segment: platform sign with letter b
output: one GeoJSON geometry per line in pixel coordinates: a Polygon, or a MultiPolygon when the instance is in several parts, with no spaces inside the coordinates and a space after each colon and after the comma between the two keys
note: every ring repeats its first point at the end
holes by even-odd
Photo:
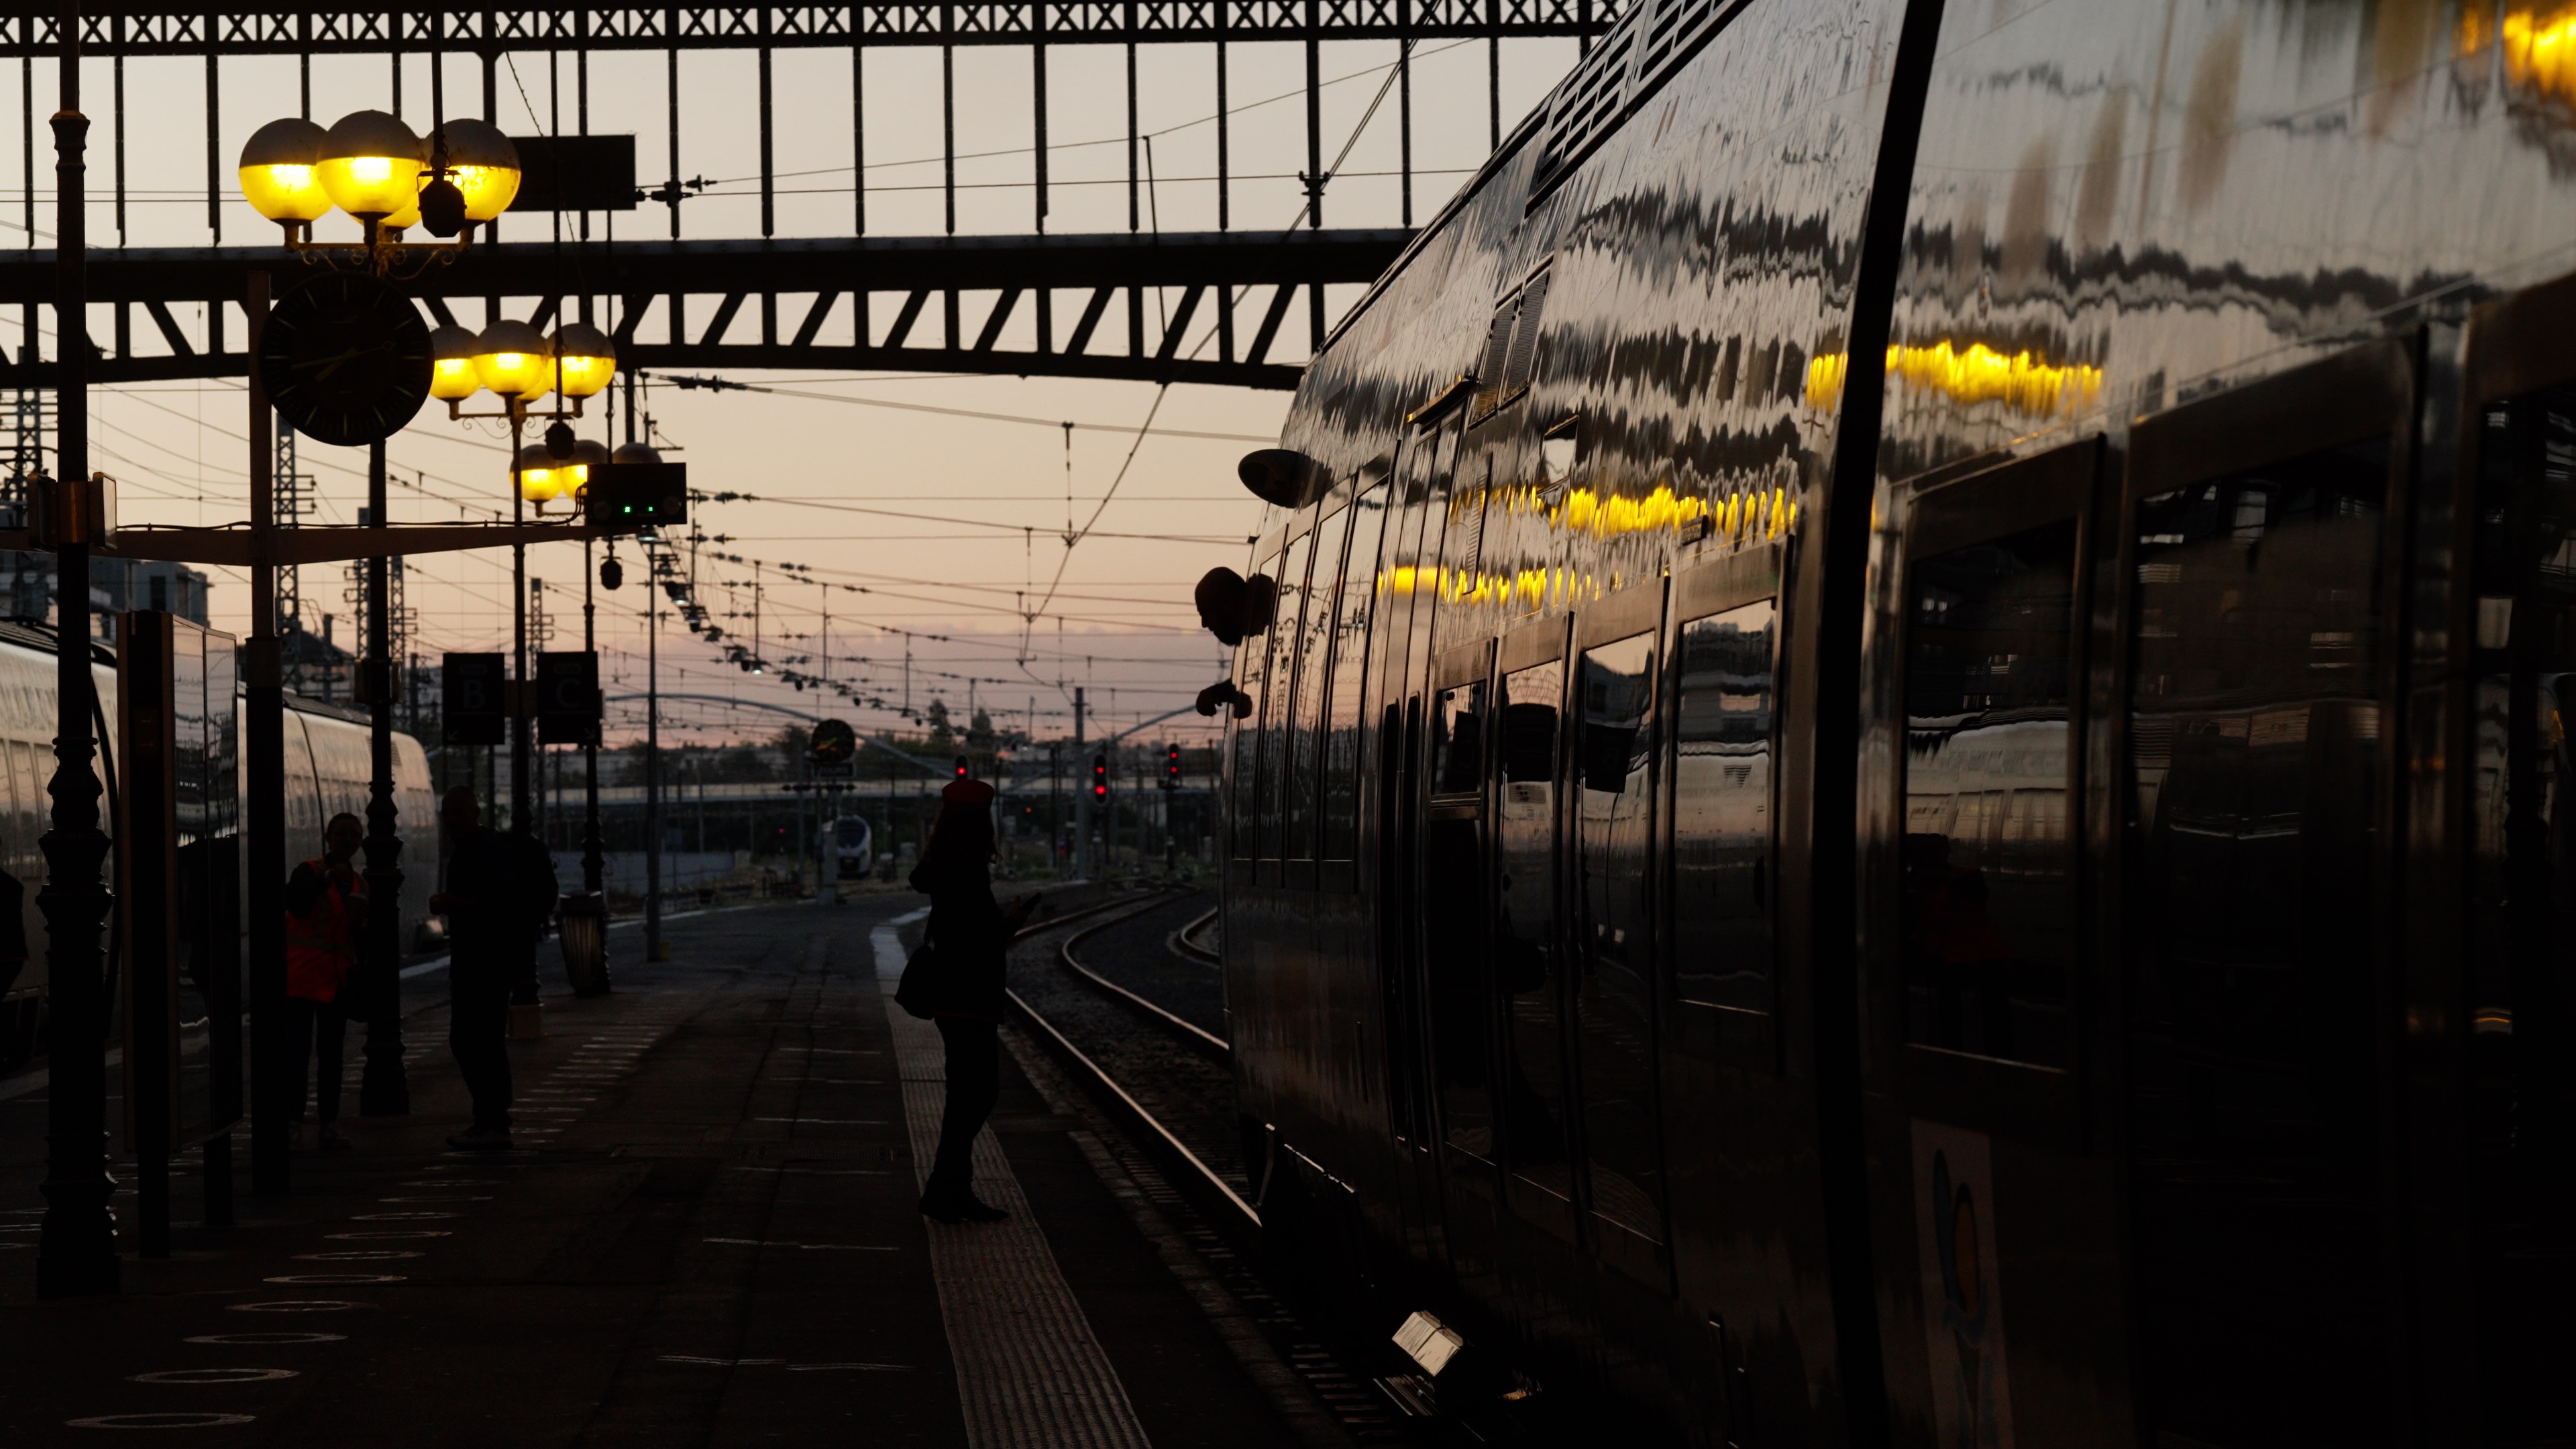
{"type": "Polygon", "coordinates": [[[502,744],[506,737],[505,671],[504,656],[498,653],[451,653],[444,655],[442,673],[443,742],[451,745],[492,746],[502,744]]]}

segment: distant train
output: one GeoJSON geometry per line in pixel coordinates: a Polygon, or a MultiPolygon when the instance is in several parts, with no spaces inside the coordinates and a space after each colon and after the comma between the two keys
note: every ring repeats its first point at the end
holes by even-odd
{"type": "Polygon", "coordinates": [[[835,860],[838,880],[865,879],[874,869],[872,827],[865,817],[843,816],[828,822],[824,829],[824,849],[835,860]]]}
{"type": "Polygon", "coordinates": [[[1559,1392],[1594,1407],[1598,1440],[1825,1446],[2569,1444],[2576,1430],[2576,754],[2561,692],[2576,664],[2576,14],[2562,1],[1642,0],[1623,16],[1333,333],[1305,374],[1279,449],[1244,463],[1273,506],[1249,561],[1278,604],[1237,655],[1224,956],[1248,1158],[1271,1246],[1385,1334],[1407,1319],[1425,1378],[1405,1401],[1503,1419],[1559,1392]]]}
{"type": "MultiPolygon", "coordinates": [[[[51,804],[44,789],[53,772],[52,741],[56,733],[56,653],[51,630],[0,622],[0,866],[23,885],[29,960],[12,978],[0,973],[0,1070],[25,1060],[41,1040],[48,994],[45,921],[35,899],[46,869],[37,843],[50,825],[51,804]]],[[[365,815],[371,773],[368,724],[357,711],[290,696],[285,714],[286,816],[284,852],[274,866],[282,880],[296,863],[319,853],[321,828],[330,815],[345,811],[365,815]]],[[[417,740],[399,731],[393,736],[396,803],[405,843],[401,919],[412,933],[426,922],[437,869],[435,806],[425,752],[417,740]]],[[[94,671],[105,723],[100,760],[113,774],[117,684],[112,652],[98,649],[94,671]]],[[[101,794],[102,828],[113,834],[112,794],[101,794]]]]}

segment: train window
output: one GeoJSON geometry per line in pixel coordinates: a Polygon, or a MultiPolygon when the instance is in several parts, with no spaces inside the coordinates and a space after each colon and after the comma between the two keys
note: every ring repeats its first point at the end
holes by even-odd
{"type": "Polygon", "coordinates": [[[2480,1224],[2482,1407],[2495,1442],[2536,1443],[2576,1440],[2576,1405],[2550,1386],[2576,1343],[2564,1310],[2572,1279],[2569,1223],[2576,1218],[2576,1049],[2570,1042],[2566,964],[2576,930],[2576,758],[2567,723],[2576,709],[2576,387],[2560,387],[2511,399],[2484,410],[2480,445],[2472,726],[2469,1097],[2480,1224]]]}
{"type": "Polygon", "coordinates": [[[2382,436],[2146,496],[2135,505],[2125,915],[2130,954],[2128,1046],[2133,1202],[2151,1404],[2164,1437],[2221,1445],[2382,1442],[2384,1299],[2374,1123],[2379,1042],[2372,871],[2380,805],[2381,558],[2392,445],[2382,436]]]}
{"type": "Polygon", "coordinates": [[[1286,767],[1296,681],[1296,650],[1301,637],[1303,607],[1307,600],[1306,575],[1315,537],[1311,532],[1288,546],[1278,578],[1278,607],[1268,635],[1269,657],[1263,674],[1267,683],[1260,710],[1259,776],[1254,815],[1258,836],[1257,859],[1280,859],[1286,842],[1283,808],[1287,792],[1286,767]]]}
{"type": "Polygon", "coordinates": [[[1564,1119],[1565,1081],[1559,1030],[1555,884],[1557,736],[1564,681],[1563,662],[1551,661],[1505,675],[1497,739],[1500,776],[1495,818],[1498,862],[1496,928],[1492,958],[1498,990],[1506,999],[1506,1079],[1499,1084],[1507,1160],[1516,1173],[1562,1198],[1572,1198],[1564,1119]]]}
{"type": "Polygon", "coordinates": [[[1909,562],[1905,680],[1905,825],[1900,851],[1901,943],[1905,1039],[1924,1045],[2052,1066],[2066,1066],[2071,1050],[2067,1004],[2075,925],[2067,810],[2072,762],[2070,653],[2077,540],[2076,520],[2067,519],[1909,562]]]}
{"type": "Polygon", "coordinates": [[[1771,1009],[1774,950],[1772,899],[1774,813],[1772,779],[1777,603],[1765,599],[1685,623],[1679,630],[1672,831],[1674,990],[1680,1001],[1735,1011],[1767,1012],[1771,1009]]]}
{"type": "Polygon", "coordinates": [[[1576,831],[1578,896],[1576,1022],[1591,1208],[1596,1215],[1651,1241],[1662,1241],[1661,1154],[1656,1102],[1652,861],[1656,639],[1648,632],[1584,649],[1577,672],[1576,831]]]}
{"type": "Polygon", "coordinates": [[[1329,701],[1325,716],[1322,819],[1319,857],[1327,861],[1351,861],[1357,857],[1359,744],[1365,688],[1369,670],[1371,618],[1381,537],[1387,512],[1388,486],[1380,483],[1363,491],[1350,507],[1350,536],[1334,609],[1333,651],[1338,662],[1328,681],[1329,701]]]}
{"type": "Polygon", "coordinates": [[[1435,795],[1474,795],[1482,789],[1483,726],[1486,715],[1486,682],[1481,679],[1440,690],[1435,694],[1436,714],[1434,722],[1432,787],[1435,795]]]}
{"type": "Polygon", "coordinates": [[[1292,697],[1293,723],[1288,735],[1288,766],[1285,810],[1287,838],[1283,856],[1296,861],[1317,858],[1322,729],[1326,708],[1326,682],[1333,658],[1336,587],[1352,512],[1345,506],[1317,527],[1311,587],[1301,626],[1296,683],[1292,697]]]}
{"type": "Polygon", "coordinates": [[[1491,998],[1485,983],[1486,960],[1479,917],[1482,897],[1478,872],[1482,856],[1481,822],[1472,811],[1448,807],[1426,822],[1423,837],[1423,950],[1433,1055],[1440,1090],[1443,1137],[1451,1146],[1486,1162],[1494,1156],[1494,1115],[1488,1083],[1491,1048],[1491,998]]]}

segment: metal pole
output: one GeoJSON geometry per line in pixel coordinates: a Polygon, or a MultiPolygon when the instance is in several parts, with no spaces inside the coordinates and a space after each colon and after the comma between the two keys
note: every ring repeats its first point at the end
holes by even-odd
{"type": "MultiPolygon", "coordinates": [[[[109,1018],[101,950],[103,925],[112,901],[99,876],[110,843],[99,827],[99,782],[92,768],[94,687],[90,656],[89,544],[58,543],[58,712],[51,828],[41,841],[49,872],[37,899],[47,921],[53,1020],[49,1052],[48,1159],[38,1263],[38,1294],[45,1299],[118,1292],[121,1272],[111,1200],[115,1187],[105,1154],[107,1085],[104,1034],[109,1018]]],[[[61,10],[60,109],[52,119],[57,149],[58,487],[76,497],[89,472],[86,431],[85,118],[79,113],[80,13],[76,2],[61,10]]],[[[98,520],[83,518],[75,535],[85,540],[98,520]]]]}
{"type": "Polygon", "coordinates": [[[1074,692],[1074,769],[1076,776],[1074,784],[1076,841],[1075,866],[1077,877],[1087,879],[1092,877],[1091,814],[1091,788],[1083,757],[1085,709],[1085,689],[1078,685],[1074,692]]]}
{"type": "MultiPolygon", "coordinates": [[[[513,543],[513,599],[511,759],[510,830],[515,834],[528,834],[533,813],[530,798],[531,734],[526,699],[529,686],[527,592],[524,543],[513,543]]],[[[523,443],[524,425],[523,406],[515,400],[510,403],[512,524],[524,523],[524,502],[518,486],[517,457],[523,443]]]]}
{"type": "MultiPolygon", "coordinates": [[[[595,720],[583,750],[585,773],[585,804],[583,846],[583,870],[584,892],[596,898],[602,895],[604,888],[604,863],[601,838],[598,789],[598,755],[599,723],[595,720]]],[[[585,540],[583,623],[585,652],[595,651],[595,606],[589,541],[585,540]]]]}
{"type": "MultiPolygon", "coordinates": [[[[393,683],[388,558],[380,555],[367,560],[366,663],[362,672],[370,714],[371,774],[365,847],[365,874],[368,892],[366,970],[374,980],[362,999],[369,1005],[358,1111],[364,1116],[400,1116],[409,1114],[410,1101],[404,1065],[400,1000],[400,893],[403,880],[393,780],[393,683]]],[[[369,447],[369,518],[378,528],[387,525],[387,445],[379,439],[369,447]]]]}
{"type": "MultiPolygon", "coordinates": [[[[662,837],[658,735],[658,640],[659,598],[648,594],[648,709],[645,765],[646,817],[645,957],[649,961],[668,960],[662,939],[661,880],[662,837]]],[[[657,569],[647,568],[654,588],[660,588],[657,569]]]]}
{"type": "MultiPolygon", "coordinates": [[[[273,416],[257,367],[248,372],[251,516],[256,558],[251,570],[252,632],[245,645],[242,744],[245,761],[242,856],[245,875],[251,1044],[252,1191],[262,1195],[283,1194],[289,1183],[289,1120],[300,1104],[278,1102],[284,1027],[284,973],[283,882],[278,873],[284,858],[283,679],[277,616],[276,569],[269,557],[275,523],[273,416]]],[[[247,304],[249,354],[256,357],[268,311],[269,279],[265,272],[250,273],[247,304]]]]}

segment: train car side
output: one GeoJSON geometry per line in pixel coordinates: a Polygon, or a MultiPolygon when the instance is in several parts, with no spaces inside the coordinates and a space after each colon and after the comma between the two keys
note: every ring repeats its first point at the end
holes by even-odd
{"type": "MultiPolygon", "coordinates": [[[[0,625],[0,867],[21,883],[30,958],[13,978],[0,985],[0,1065],[24,1061],[42,1042],[48,979],[45,921],[34,900],[46,872],[38,843],[50,824],[51,742],[55,732],[55,659],[48,634],[0,625]]],[[[276,868],[282,876],[318,850],[321,828],[328,815],[345,811],[365,816],[371,774],[367,727],[362,718],[323,703],[290,699],[286,727],[287,836],[276,868]]],[[[426,920],[437,873],[437,827],[426,756],[417,739],[398,732],[393,738],[398,827],[405,835],[402,919],[411,926],[426,920]]],[[[103,719],[115,718],[118,682],[111,664],[94,669],[103,719]]],[[[112,829],[111,800],[102,774],[102,827],[112,829]]],[[[112,774],[114,753],[108,748],[98,760],[112,774]]]]}
{"type": "Polygon", "coordinates": [[[2563,943],[2576,937],[2563,680],[2576,675],[2574,559],[2576,84],[2548,58],[2576,29],[2549,5],[1966,3],[1648,3],[1631,10],[1338,329],[1308,372],[1281,442],[1314,462],[1315,496],[1268,514],[1250,565],[1279,583],[1277,622],[1237,652],[1254,715],[1231,730],[1225,956],[1246,1138],[1273,1246],[1350,1292],[1377,1333],[1415,1307],[1652,1432],[1704,1443],[2537,1443],[2576,1435],[2554,1378],[2576,1144],[2563,943]]]}

